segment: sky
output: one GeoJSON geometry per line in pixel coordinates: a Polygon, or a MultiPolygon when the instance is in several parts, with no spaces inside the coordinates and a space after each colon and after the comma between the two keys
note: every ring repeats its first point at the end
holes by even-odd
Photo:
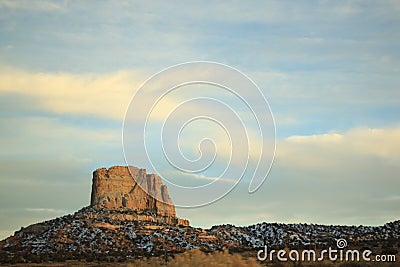
{"type": "MultiPolygon", "coordinates": [[[[252,194],[247,193],[248,176],[227,195],[218,201],[198,208],[177,208],[177,216],[189,219],[193,226],[204,227],[227,223],[246,225],[262,222],[380,225],[400,218],[400,49],[400,5],[398,1],[215,1],[150,1],[24,1],[0,0],[0,240],[24,226],[73,212],[89,204],[92,172],[98,168],[126,164],[123,151],[122,133],[124,116],[132,97],[149,77],[168,67],[185,62],[196,61],[218,62],[238,69],[254,81],[267,99],[275,120],[276,134],[275,159],[268,177],[259,190],[252,194]]],[[[183,149],[188,157],[196,157],[199,139],[214,133],[221,152],[225,152],[224,132],[204,122],[198,125],[194,124],[184,133],[183,149]]],[[[207,95],[217,96],[246,117],[249,113],[229,95],[222,94],[215,88],[198,89],[189,87],[173,94],[159,114],[163,114],[188,97],[207,95]]],[[[189,184],[208,182],[216,172],[199,174],[195,180],[180,180],[189,184]]],[[[137,166],[154,172],[151,165],[141,166],[146,155],[137,155],[137,166]]],[[[225,156],[214,162],[217,169],[223,167],[225,156]]],[[[208,109],[204,105],[195,107],[201,110],[208,109]]],[[[259,143],[255,140],[251,144],[256,147],[259,143]]]]}

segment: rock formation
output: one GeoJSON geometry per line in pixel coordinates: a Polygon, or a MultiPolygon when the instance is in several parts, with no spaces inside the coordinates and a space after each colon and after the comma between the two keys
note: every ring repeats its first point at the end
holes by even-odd
{"type": "MultiPolygon", "coordinates": [[[[262,223],[246,226],[235,226],[230,224],[215,226],[208,229],[189,227],[189,221],[177,218],[175,210],[166,188],[159,177],[153,174],[147,174],[144,169],[116,166],[108,169],[102,168],[93,172],[93,185],[91,199],[91,205],[71,214],[25,227],[0,242],[0,264],[58,261],[77,260],[105,262],[126,261],[136,258],[155,256],[164,256],[168,254],[182,252],[189,249],[198,249],[209,252],[227,249],[233,252],[243,251],[249,255],[265,245],[280,247],[290,247],[302,249],[309,247],[335,247],[338,239],[348,240],[353,248],[362,248],[374,246],[374,253],[396,254],[399,249],[400,229],[400,220],[380,226],[330,226],[311,224],[294,224],[262,223]],[[162,201],[157,200],[149,195],[136,182],[149,191],[162,201]]],[[[65,266],[69,266],[72,262],[67,262],[65,266]]]]}
{"type": "Polygon", "coordinates": [[[127,209],[136,211],[140,213],[145,212],[154,214],[158,217],[166,217],[165,222],[173,223],[175,221],[179,224],[189,225],[188,221],[183,220],[176,218],[175,208],[168,193],[167,186],[163,185],[160,177],[154,174],[147,174],[145,169],[141,169],[130,166],[113,166],[108,169],[104,168],[100,168],[93,172],[93,177],[91,199],[91,207],[111,209],[127,209]],[[147,190],[148,194],[143,189],[147,190]]]}

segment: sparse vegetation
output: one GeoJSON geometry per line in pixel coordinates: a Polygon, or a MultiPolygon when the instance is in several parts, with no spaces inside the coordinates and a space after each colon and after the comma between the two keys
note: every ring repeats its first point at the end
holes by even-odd
{"type": "MultiPolygon", "coordinates": [[[[154,267],[158,266],[179,267],[189,267],[216,266],[220,267],[229,266],[247,266],[254,267],[259,266],[282,267],[294,267],[298,266],[311,267],[331,267],[335,266],[344,267],[391,267],[400,266],[399,262],[358,262],[332,262],[328,260],[325,260],[321,262],[294,262],[290,261],[284,262],[260,262],[256,260],[254,253],[244,252],[246,253],[231,253],[226,250],[209,253],[198,250],[190,250],[183,253],[175,254],[168,256],[167,258],[163,256],[157,257],[147,257],[140,259],[131,260],[127,262],[119,262],[108,259],[106,257],[101,260],[92,261],[84,260],[80,261],[74,260],[67,260],[63,262],[59,262],[25,263],[26,264],[21,263],[10,265],[5,265],[3,266],[26,267],[64,267],[69,266],[73,267],[84,266],[108,266],[141,267],[154,267]]],[[[399,253],[396,258],[400,258],[399,253]]]]}
{"type": "Polygon", "coordinates": [[[255,258],[248,258],[246,259],[239,254],[231,254],[227,251],[210,253],[205,253],[198,250],[191,250],[177,255],[173,258],[169,258],[168,262],[163,262],[161,258],[146,260],[139,260],[128,266],[161,266],[165,265],[171,267],[189,267],[196,266],[200,267],[217,266],[223,267],[224,266],[251,266],[249,267],[262,266],[255,258]]]}
{"type": "MultiPolygon", "coordinates": [[[[0,264],[23,263],[34,264],[40,262],[43,266],[49,262],[58,262],[63,266],[70,266],[72,261],[80,266],[101,263],[101,265],[122,266],[131,262],[149,267],[155,261],[157,266],[168,263],[168,266],[181,266],[186,261],[193,262],[194,266],[201,266],[200,262],[209,260],[220,266],[230,266],[229,264],[243,261],[249,267],[252,263],[270,266],[308,266],[304,263],[256,262],[256,251],[267,245],[269,249],[291,248],[296,249],[313,249],[320,250],[329,247],[336,247],[336,239],[345,237],[349,241],[351,248],[367,249],[377,253],[389,255],[399,254],[400,220],[377,227],[365,226],[330,226],[310,224],[291,224],[263,223],[247,226],[221,225],[208,229],[196,228],[188,226],[182,227],[159,222],[131,220],[119,216],[121,212],[134,214],[135,211],[102,209],[96,209],[92,207],[86,207],[75,213],[24,228],[17,232],[12,236],[0,242],[0,264]],[[221,254],[222,249],[230,251],[221,254]]],[[[331,262],[308,263],[314,266],[330,266],[331,262]]]]}

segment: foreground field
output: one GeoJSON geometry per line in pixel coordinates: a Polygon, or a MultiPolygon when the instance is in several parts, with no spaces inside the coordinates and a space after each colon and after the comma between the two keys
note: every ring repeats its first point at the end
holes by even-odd
{"type": "MultiPolygon", "coordinates": [[[[37,267],[41,266],[54,267],[61,267],[70,266],[74,267],[83,266],[121,266],[131,267],[135,266],[142,267],[156,267],[160,266],[181,267],[201,267],[216,266],[220,267],[229,266],[247,266],[251,267],[264,266],[280,267],[299,266],[308,266],[312,267],[321,266],[361,267],[374,266],[382,266],[389,267],[400,266],[400,262],[384,263],[370,262],[372,263],[354,262],[350,262],[334,263],[327,261],[315,263],[311,262],[295,262],[278,262],[274,263],[266,262],[262,263],[256,260],[255,255],[244,253],[231,254],[227,251],[222,252],[206,253],[196,250],[192,250],[184,253],[178,254],[173,257],[168,257],[167,260],[163,257],[158,257],[139,259],[129,262],[120,263],[118,262],[92,262],[70,261],[59,263],[30,263],[10,265],[3,265],[1,266],[30,267],[37,267]]],[[[396,257],[400,257],[399,253],[396,257]]]]}

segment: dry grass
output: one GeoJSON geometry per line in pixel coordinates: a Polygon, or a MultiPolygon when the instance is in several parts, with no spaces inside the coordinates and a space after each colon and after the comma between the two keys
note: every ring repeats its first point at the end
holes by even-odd
{"type": "Polygon", "coordinates": [[[187,251],[181,254],[177,254],[173,257],[169,257],[166,265],[164,257],[155,257],[147,259],[139,259],[129,263],[97,263],[95,262],[89,263],[74,261],[70,261],[62,263],[40,263],[36,264],[32,263],[28,264],[4,265],[6,266],[37,267],[41,266],[56,267],[73,266],[71,267],[88,266],[108,266],[145,267],[157,267],[161,266],[176,267],[203,267],[215,266],[219,267],[228,266],[236,266],[240,267],[242,266],[257,267],[261,266],[254,257],[246,259],[239,254],[231,254],[226,251],[223,252],[205,253],[198,250],[190,250],[192,251],[187,251]]]}
{"type": "Polygon", "coordinates": [[[187,251],[181,254],[176,255],[174,258],[170,258],[166,266],[165,261],[159,258],[150,259],[146,260],[138,260],[128,266],[152,267],[158,266],[179,267],[201,267],[216,266],[220,267],[229,266],[243,266],[256,267],[261,266],[255,258],[251,258],[245,259],[239,254],[231,254],[227,251],[221,252],[216,252],[207,254],[198,250],[194,250],[190,251],[187,251]]]}
{"type": "MultiPolygon", "coordinates": [[[[256,260],[256,255],[252,253],[237,253],[231,254],[227,251],[222,252],[206,253],[196,250],[190,250],[180,254],[176,254],[172,257],[168,258],[167,264],[164,257],[157,257],[138,259],[128,262],[91,262],[69,261],[58,263],[36,263],[9,265],[0,265],[3,266],[28,267],[37,267],[41,266],[54,267],[62,267],[69,266],[73,267],[86,266],[121,266],[132,267],[136,266],[141,267],[154,267],[158,266],[179,267],[193,267],[214,266],[218,267],[229,266],[247,266],[254,267],[259,266],[282,267],[304,266],[305,267],[331,267],[335,266],[344,267],[393,267],[400,266],[400,262],[385,263],[371,262],[331,262],[327,260],[320,262],[277,262],[273,263],[269,262],[263,262],[261,263],[256,260]]],[[[396,258],[400,258],[400,252],[396,258]]]]}

